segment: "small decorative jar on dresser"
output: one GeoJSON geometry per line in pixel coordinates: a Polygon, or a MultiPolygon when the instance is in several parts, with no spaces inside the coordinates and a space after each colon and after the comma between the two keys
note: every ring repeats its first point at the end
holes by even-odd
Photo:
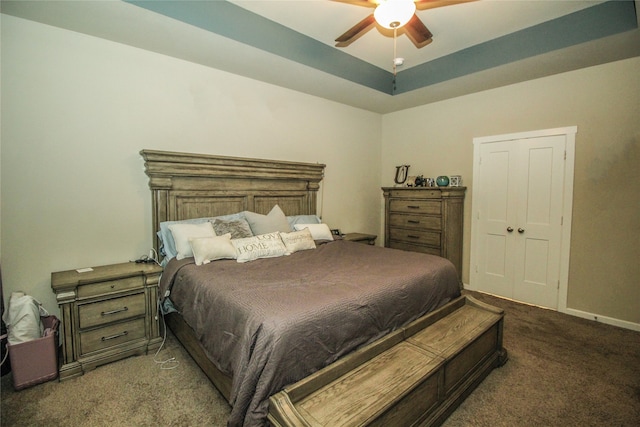
{"type": "Polygon", "coordinates": [[[126,263],[52,273],[51,282],[60,309],[61,323],[62,364],[59,374],[60,380],[78,376],[103,364],[115,361],[129,356],[144,354],[158,348],[162,340],[159,333],[159,323],[156,309],[159,280],[162,268],[156,264],[130,262],[126,263]]]}
{"type": "Polygon", "coordinates": [[[393,248],[436,255],[449,259],[457,269],[459,278],[461,278],[462,264],[462,248],[464,199],[466,187],[382,187],[385,199],[385,246],[393,248]]]}

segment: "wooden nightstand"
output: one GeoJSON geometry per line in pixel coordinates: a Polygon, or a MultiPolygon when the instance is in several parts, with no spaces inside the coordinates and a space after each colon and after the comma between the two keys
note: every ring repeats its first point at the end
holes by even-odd
{"type": "Polygon", "coordinates": [[[348,233],[341,236],[345,240],[365,243],[371,245],[375,245],[375,241],[377,237],[376,235],[367,234],[361,233],[348,233]]]}
{"type": "Polygon", "coordinates": [[[90,271],[82,272],[75,270],[51,273],[51,286],[56,294],[61,316],[61,326],[62,364],[59,374],[60,380],[78,376],[101,365],[130,356],[144,354],[159,347],[161,341],[157,311],[158,281],[163,268],[155,264],[150,264],[130,262],[119,264],[95,267],[90,271]]]}

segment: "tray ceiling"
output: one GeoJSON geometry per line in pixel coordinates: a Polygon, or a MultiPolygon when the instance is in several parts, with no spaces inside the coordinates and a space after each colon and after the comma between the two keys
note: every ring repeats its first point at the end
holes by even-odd
{"type": "Polygon", "coordinates": [[[334,39],[370,13],[372,9],[329,0],[282,0],[186,1],[159,0],[145,1],[10,1],[2,0],[2,13],[49,24],[172,56],[372,111],[385,113],[535,78],[640,55],[640,33],[638,29],[637,1],[551,0],[484,0],[416,12],[434,35],[432,43],[418,50],[402,33],[397,40],[397,56],[406,59],[394,80],[392,71],[393,37],[377,28],[373,28],[346,48],[335,47],[334,39]]]}

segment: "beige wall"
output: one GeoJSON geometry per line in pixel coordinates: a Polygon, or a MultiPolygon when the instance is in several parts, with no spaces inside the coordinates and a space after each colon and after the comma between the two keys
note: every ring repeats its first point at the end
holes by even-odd
{"type": "Polygon", "coordinates": [[[4,15],[2,19],[2,270],[5,296],[19,288],[39,299],[51,313],[58,310],[50,285],[50,272],[131,260],[148,252],[151,245],[151,195],[139,151],[143,148],[322,163],[326,164],[322,209],[324,222],[347,231],[376,232],[380,221],[379,211],[370,208],[378,203],[380,115],[138,49],[4,15]]]}
{"type": "Polygon", "coordinates": [[[410,174],[430,176],[459,174],[468,188],[465,204],[465,236],[463,281],[468,284],[469,276],[473,150],[472,138],[577,125],[571,249],[567,306],[571,309],[639,324],[640,318],[640,167],[640,57],[505,87],[419,107],[383,116],[382,135],[382,185],[392,185],[396,165],[407,163],[411,165],[410,174]]]}
{"type": "MultiPolygon", "coordinates": [[[[53,271],[125,261],[146,253],[151,245],[151,197],[139,152],[143,148],[326,163],[322,209],[325,222],[344,231],[382,232],[380,185],[392,185],[396,164],[411,163],[411,174],[462,174],[465,185],[472,185],[472,137],[577,125],[573,228],[568,304],[573,309],[640,324],[639,217],[639,84],[640,58],[633,59],[519,84],[382,116],[146,51],[4,15],[2,19],[2,91],[1,214],[0,243],[5,294],[20,288],[40,299],[51,312],[58,312],[48,278],[53,271]]],[[[471,192],[469,188],[466,207],[463,279],[468,282],[471,192]]]]}

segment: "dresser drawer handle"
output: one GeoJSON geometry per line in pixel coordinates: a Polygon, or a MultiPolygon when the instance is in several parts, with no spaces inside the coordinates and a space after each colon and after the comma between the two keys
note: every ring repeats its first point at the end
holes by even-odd
{"type": "Polygon", "coordinates": [[[420,209],[420,206],[412,205],[407,205],[407,208],[414,209],[420,209]]]}
{"type": "Polygon", "coordinates": [[[407,220],[407,223],[414,224],[420,224],[420,221],[414,220],[407,220]]]}
{"type": "Polygon", "coordinates": [[[101,316],[105,316],[114,314],[122,312],[128,311],[128,307],[125,306],[125,307],[111,311],[101,312],[101,316]]]}
{"type": "Polygon", "coordinates": [[[124,331],[124,332],[114,335],[106,337],[102,337],[101,339],[103,342],[106,341],[118,338],[124,336],[128,335],[128,331],[124,331]]]}
{"type": "Polygon", "coordinates": [[[407,235],[408,238],[416,239],[420,239],[420,236],[412,235],[407,235]]]}

